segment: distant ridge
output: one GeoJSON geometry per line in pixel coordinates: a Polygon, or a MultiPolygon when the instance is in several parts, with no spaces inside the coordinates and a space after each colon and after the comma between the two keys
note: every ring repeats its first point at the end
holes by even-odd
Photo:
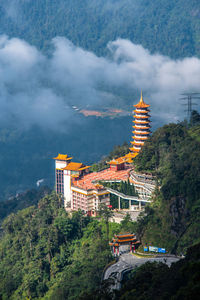
{"type": "Polygon", "coordinates": [[[200,9],[198,0],[179,0],[175,1],[165,0],[144,1],[130,0],[123,1],[117,0],[85,0],[84,5],[82,0],[55,1],[47,0],[37,0],[33,1],[13,1],[5,2],[0,4],[0,33],[22,38],[35,45],[46,50],[48,49],[50,40],[56,36],[64,36],[70,40],[76,45],[95,52],[99,55],[106,54],[106,46],[109,41],[112,41],[119,37],[129,39],[134,43],[141,44],[152,52],[157,52],[174,58],[190,56],[196,56],[200,57],[200,9]]]}

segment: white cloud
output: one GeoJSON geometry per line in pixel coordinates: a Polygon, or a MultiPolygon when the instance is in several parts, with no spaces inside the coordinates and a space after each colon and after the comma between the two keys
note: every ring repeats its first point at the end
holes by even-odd
{"type": "MultiPolygon", "coordinates": [[[[110,90],[114,89],[134,89],[139,91],[142,87],[147,102],[152,105],[152,110],[155,117],[159,112],[159,117],[163,117],[167,123],[183,117],[183,111],[178,101],[180,93],[184,91],[198,91],[200,79],[200,59],[193,57],[180,60],[172,60],[168,57],[157,54],[154,55],[139,45],[135,45],[129,41],[120,39],[108,44],[111,54],[111,58],[98,57],[94,54],[75,46],[65,38],[58,37],[52,40],[54,48],[50,57],[45,56],[34,47],[22,40],[15,38],[10,39],[6,36],[0,36],[0,123],[14,123],[26,128],[34,124],[47,128],[61,128],[61,124],[68,121],[71,116],[70,108],[72,103],[79,105],[96,104],[100,103],[104,105],[115,98],[110,92],[106,93],[102,87],[109,86],[110,90]]],[[[139,99],[133,99],[133,105],[139,99]]]]}

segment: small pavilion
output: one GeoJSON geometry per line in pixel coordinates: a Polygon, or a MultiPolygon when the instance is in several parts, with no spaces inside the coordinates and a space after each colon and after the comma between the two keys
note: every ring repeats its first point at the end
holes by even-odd
{"type": "MultiPolygon", "coordinates": [[[[111,242],[109,244],[111,248],[112,252],[115,256],[120,254],[121,251],[120,251],[123,246],[129,246],[130,252],[135,252],[135,249],[139,246],[140,242],[137,239],[135,234],[127,233],[123,234],[115,235],[111,242]]],[[[126,247],[127,249],[129,248],[127,247],[126,247]]]]}

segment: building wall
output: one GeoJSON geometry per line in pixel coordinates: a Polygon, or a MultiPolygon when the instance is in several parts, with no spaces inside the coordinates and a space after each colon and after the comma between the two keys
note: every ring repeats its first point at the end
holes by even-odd
{"type": "Polygon", "coordinates": [[[57,169],[61,169],[67,166],[68,162],[66,161],[61,161],[55,160],[55,168],[57,169]]]}
{"type": "Polygon", "coordinates": [[[69,173],[68,175],[66,170],[64,170],[64,206],[68,208],[71,208],[71,178],[70,174],[69,173]]]}
{"type": "Polygon", "coordinates": [[[76,187],[73,187],[71,197],[72,209],[76,210],[80,209],[86,211],[95,211],[99,209],[99,205],[102,203],[109,205],[110,203],[110,193],[100,194],[100,196],[96,190],[88,192],[86,190],[80,189],[76,187]]]}
{"type": "Polygon", "coordinates": [[[56,170],[56,193],[58,194],[60,194],[64,195],[64,181],[63,174],[63,170],[57,169],[56,170]]]}
{"type": "Polygon", "coordinates": [[[87,200],[88,196],[83,194],[84,193],[80,193],[76,191],[74,191],[72,189],[72,195],[71,199],[72,203],[72,209],[76,210],[80,209],[86,211],[88,211],[88,205],[87,200]]]}

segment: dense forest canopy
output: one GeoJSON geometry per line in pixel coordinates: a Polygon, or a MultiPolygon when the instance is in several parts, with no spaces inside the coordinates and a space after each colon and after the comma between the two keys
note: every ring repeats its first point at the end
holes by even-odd
{"type": "Polygon", "coordinates": [[[20,299],[27,298],[36,299],[44,297],[44,299],[78,299],[84,293],[89,293],[100,286],[103,271],[107,263],[113,259],[109,248],[108,241],[114,234],[133,226],[132,222],[128,219],[120,225],[114,223],[106,224],[106,210],[102,209],[101,218],[97,219],[85,216],[81,211],[74,212],[71,216],[66,213],[58,196],[53,193],[42,198],[36,206],[32,206],[18,212],[10,214],[4,221],[2,225],[3,232],[3,236],[0,241],[0,299],[20,299]]]}
{"type": "Polygon", "coordinates": [[[138,171],[151,171],[157,176],[158,182],[158,187],[155,192],[153,205],[148,208],[148,215],[141,220],[141,235],[144,241],[150,241],[155,244],[166,247],[175,253],[177,252],[186,251],[187,247],[197,242],[200,242],[199,228],[200,206],[200,179],[199,175],[200,157],[200,148],[199,139],[200,125],[199,114],[193,111],[189,127],[182,123],[165,125],[154,132],[152,136],[146,143],[142,151],[135,160],[135,164],[138,171]]]}
{"type": "MultiPolygon", "coordinates": [[[[102,208],[99,218],[90,218],[79,211],[68,215],[63,208],[60,198],[45,187],[24,193],[24,190],[36,184],[39,179],[44,179],[44,183],[53,186],[54,178],[54,169],[52,157],[61,152],[74,155],[79,160],[88,163],[101,160],[92,166],[92,170],[100,170],[106,166],[107,159],[123,155],[129,151],[127,143],[116,147],[108,156],[101,159],[102,155],[107,155],[113,146],[130,140],[131,130],[131,119],[126,117],[111,119],[98,119],[94,117],[86,120],[82,115],[72,115],[76,122],[60,131],[44,129],[34,125],[30,128],[19,129],[15,117],[11,116],[11,121],[6,128],[1,118],[0,129],[0,200],[6,199],[17,191],[19,194],[1,203],[0,221],[1,225],[0,244],[0,299],[4,300],[11,299],[90,300],[124,299],[194,299],[200,292],[199,279],[200,215],[200,179],[199,175],[200,155],[200,115],[193,111],[189,125],[184,122],[172,123],[156,130],[134,162],[137,171],[151,171],[157,178],[157,187],[153,196],[153,203],[146,206],[145,213],[140,215],[138,222],[132,222],[129,215],[119,224],[107,222],[110,211],[102,208]],[[108,239],[118,232],[135,232],[142,242],[166,248],[168,252],[187,254],[185,259],[173,265],[171,269],[162,264],[147,264],[136,270],[128,278],[120,293],[112,294],[107,283],[101,281],[104,267],[113,260],[108,244],[108,239]]],[[[127,39],[136,44],[140,44],[154,54],[158,53],[174,58],[177,66],[180,58],[195,56],[200,58],[200,11],[199,0],[166,0],[128,0],[124,1],[116,0],[54,0],[12,0],[0,2],[0,32],[2,46],[6,39],[2,35],[20,38],[40,49],[39,56],[44,54],[47,60],[52,54],[52,38],[62,36],[73,42],[74,46],[94,52],[97,56],[89,54],[103,62],[106,55],[108,65],[111,53],[107,47],[108,43],[119,38],[127,39]]],[[[111,93],[117,104],[123,104],[129,111],[135,94],[134,87],[125,90],[100,83],[106,86],[106,90],[101,89],[111,93]]],[[[113,187],[133,195],[136,191],[128,184],[122,183],[113,187]]],[[[8,88],[9,93],[13,95],[16,87],[12,84],[12,88],[8,88]]],[[[25,115],[18,103],[17,112],[25,115]]],[[[2,79],[7,77],[10,73],[2,72],[2,79]]],[[[145,50],[148,58],[156,59],[145,50]]],[[[45,78],[45,88],[50,84],[45,78]]],[[[115,206],[116,199],[112,199],[115,206]]],[[[72,98],[70,105],[74,104],[72,98]]]]}
{"type": "MultiPolygon", "coordinates": [[[[16,213],[12,213],[3,220],[0,243],[0,298],[5,299],[21,299],[26,297],[34,299],[82,299],[110,299],[115,295],[116,299],[135,299],[139,294],[148,299],[168,299],[173,295],[177,299],[184,294],[189,295],[195,294],[199,289],[199,245],[194,245],[200,242],[199,229],[200,206],[199,173],[200,157],[199,146],[200,118],[198,112],[193,112],[190,124],[182,123],[166,125],[156,131],[148,141],[135,161],[135,167],[140,171],[152,171],[158,179],[158,187],[155,192],[152,204],[147,206],[137,222],[132,222],[128,214],[120,224],[108,223],[108,217],[111,213],[108,208],[101,208],[99,218],[86,217],[81,211],[75,212],[70,215],[66,213],[62,206],[62,200],[54,193],[46,195],[49,190],[32,191],[20,196],[18,206],[13,206],[16,213]],[[113,260],[107,241],[115,234],[120,232],[135,232],[144,245],[145,243],[166,248],[168,252],[187,254],[185,259],[175,264],[169,269],[166,265],[154,263],[142,266],[129,275],[124,286],[120,292],[112,294],[109,288],[109,282],[101,283],[102,273],[106,264],[113,260]],[[31,206],[20,211],[16,211],[22,208],[24,201],[35,206],[31,206]],[[45,195],[38,203],[38,197],[45,195]],[[192,245],[192,249],[186,249],[192,245]]],[[[112,151],[113,156],[124,153],[128,149],[125,143],[122,147],[117,147],[112,151]]],[[[123,183],[118,188],[122,190],[131,188],[123,183]]],[[[1,222],[7,213],[6,209],[1,216],[1,222]]],[[[11,209],[14,202],[7,202],[11,209]]],[[[128,192],[134,193],[134,189],[128,192]]]]}
{"type": "Polygon", "coordinates": [[[48,50],[50,40],[56,36],[64,36],[71,40],[74,44],[93,51],[98,54],[105,54],[107,43],[119,37],[128,39],[137,44],[141,44],[146,48],[153,52],[159,52],[174,58],[189,56],[200,56],[200,22],[199,18],[200,12],[198,0],[180,0],[176,1],[164,0],[145,1],[129,0],[124,1],[116,0],[88,0],[84,1],[78,0],[60,0],[58,1],[44,0],[27,1],[13,0],[11,1],[3,1],[0,5],[0,32],[8,35],[22,38],[39,47],[48,50]]]}
{"type": "Polygon", "coordinates": [[[0,298],[5,299],[20,299],[24,298],[37,299],[61,300],[90,299],[96,300],[127,299],[138,299],[139,295],[148,299],[168,299],[173,295],[177,300],[181,296],[195,295],[199,288],[199,244],[189,249],[185,259],[173,265],[171,269],[161,263],[148,263],[135,270],[128,277],[119,292],[111,291],[109,287],[109,282],[101,282],[102,274],[106,264],[114,262],[107,242],[115,233],[124,232],[134,232],[138,225],[131,221],[129,214],[120,224],[112,223],[107,223],[107,212],[102,210],[100,219],[84,216],[81,211],[68,215],[63,208],[59,198],[53,193],[40,200],[38,204],[30,207],[8,216],[2,224],[3,234],[0,240],[0,298]]]}
{"type": "Polygon", "coordinates": [[[200,255],[199,257],[200,244],[197,244],[189,249],[185,259],[173,264],[171,268],[161,263],[148,263],[142,266],[135,272],[133,271],[129,278],[125,281],[122,289],[117,295],[116,299],[123,300],[154,299],[163,300],[172,299],[176,300],[181,299],[198,299],[199,295],[200,287],[199,279],[200,271],[200,255]]]}

